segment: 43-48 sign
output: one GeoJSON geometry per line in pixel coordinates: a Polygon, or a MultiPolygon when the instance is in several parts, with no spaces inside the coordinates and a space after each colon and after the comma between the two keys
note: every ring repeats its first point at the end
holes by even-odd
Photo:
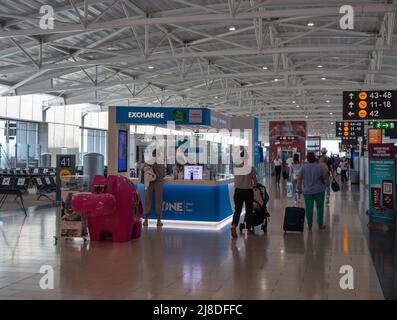
{"type": "Polygon", "coordinates": [[[397,91],[393,90],[386,91],[351,91],[343,92],[343,120],[347,121],[364,120],[393,120],[397,119],[397,91]]]}

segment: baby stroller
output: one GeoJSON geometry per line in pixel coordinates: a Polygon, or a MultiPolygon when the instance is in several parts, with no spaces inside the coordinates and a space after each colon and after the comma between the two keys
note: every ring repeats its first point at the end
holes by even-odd
{"type": "MultiPolygon", "coordinates": [[[[253,188],[254,196],[253,211],[251,219],[251,223],[252,227],[255,227],[261,225],[261,229],[265,234],[267,231],[268,221],[270,217],[270,214],[267,209],[267,204],[269,200],[269,195],[267,192],[266,187],[259,183],[253,188]]],[[[239,227],[241,232],[246,228],[246,220],[247,216],[245,216],[245,222],[241,223],[239,227]]]]}

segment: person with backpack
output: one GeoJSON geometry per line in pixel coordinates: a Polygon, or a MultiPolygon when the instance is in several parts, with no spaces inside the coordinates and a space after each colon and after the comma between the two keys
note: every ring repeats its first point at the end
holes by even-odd
{"type": "Polygon", "coordinates": [[[324,230],[326,228],[324,224],[324,211],[325,189],[325,184],[328,180],[328,172],[326,168],[320,164],[316,162],[316,157],[313,151],[307,154],[307,159],[308,163],[304,164],[300,170],[298,176],[298,191],[303,192],[306,210],[306,219],[309,230],[312,229],[313,222],[314,204],[316,204],[317,214],[317,223],[320,230],[324,230]]]}
{"type": "Polygon", "coordinates": [[[297,184],[298,186],[297,178],[299,174],[299,170],[300,170],[302,165],[300,161],[299,154],[295,154],[293,158],[293,162],[290,166],[289,171],[290,180],[292,183],[295,205],[296,207],[300,202],[300,192],[298,191],[297,184]]]}

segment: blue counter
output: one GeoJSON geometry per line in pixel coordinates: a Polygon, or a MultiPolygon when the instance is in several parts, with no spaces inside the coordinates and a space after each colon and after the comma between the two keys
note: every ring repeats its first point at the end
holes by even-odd
{"type": "MultiPolygon", "coordinates": [[[[162,219],[166,220],[183,221],[212,222],[220,222],[232,215],[233,211],[233,202],[234,180],[232,179],[221,181],[179,181],[171,180],[164,182],[163,189],[163,214],[162,219]]],[[[141,196],[142,201],[144,201],[144,185],[140,183],[135,183],[141,196]]],[[[153,197],[153,203],[149,218],[156,219],[155,208],[155,197],[153,197]]]]}

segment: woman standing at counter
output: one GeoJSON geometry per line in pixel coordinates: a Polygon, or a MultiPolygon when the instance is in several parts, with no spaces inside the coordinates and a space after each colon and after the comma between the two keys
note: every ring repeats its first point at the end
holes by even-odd
{"type": "MultiPolygon", "coordinates": [[[[155,179],[149,183],[147,189],[145,188],[144,213],[144,219],[143,226],[148,226],[148,219],[152,204],[153,194],[155,192],[155,204],[157,220],[157,226],[160,227],[164,224],[161,221],[162,214],[163,192],[163,187],[165,167],[163,164],[158,164],[157,162],[151,165],[146,162],[142,171],[145,172],[145,168],[152,169],[155,175],[155,179]]],[[[156,149],[153,152],[153,158],[156,158],[156,149]]]]}
{"type": "MultiPolygon", "coordinates": [[[[239,174],[235,173],[235,178],[234,183],[235,187],[234,198],[235,212],[234,210],[231,232],[232,237],[235,238],[237,237],[237,226],[238,226],[242,210],[243,204],[245,204],[246,216],[246,228],[251,234],[253,231],[251,228],[251,216],[253,211],[253,207],[254,195],[253,188],[257,183],[255,171],[252,166],[250,172],[247,174],[239,174]]],[[[238,168],[247,165],[245,160],[243,165],[239,166],[235,166],[238,168]]],[[[244,151],[239,155],[246,160],[244,155],[244,151]]]]}

